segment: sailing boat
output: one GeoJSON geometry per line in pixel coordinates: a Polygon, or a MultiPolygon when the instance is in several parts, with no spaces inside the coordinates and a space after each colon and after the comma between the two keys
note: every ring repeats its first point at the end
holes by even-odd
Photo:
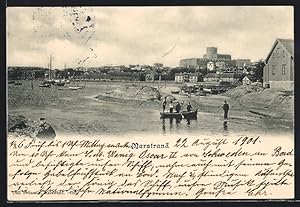
{"type": "Polygon", "coordinates": [[[49,75],[48,79],[49,78],[48,80],[44,80],[40,85],[39,83],[39,87],[46,87],[50,88],[51,86],[52,81],[51,80],[50,78],[51,76],[52,59],[52,54],[50,54],[50,61],[48,65],[49,71],[48,77],[49,75]]]}
{"type": "Polygon", "coordinates": [[[73,90],[84,89],[86,84],[86,80],[83,86],[76,85],[78,86],[69,86],[69,89],[73,90]]]}

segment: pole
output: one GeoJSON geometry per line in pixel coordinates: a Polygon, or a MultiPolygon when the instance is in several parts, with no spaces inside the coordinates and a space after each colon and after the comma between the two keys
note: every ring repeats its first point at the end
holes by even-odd
{"type": "Polygon", "coordinates": [[[50,58],[49,69],[49,81],[51,79],[51,75],[52,61],[52,54],[50,54],[50,58]]]}

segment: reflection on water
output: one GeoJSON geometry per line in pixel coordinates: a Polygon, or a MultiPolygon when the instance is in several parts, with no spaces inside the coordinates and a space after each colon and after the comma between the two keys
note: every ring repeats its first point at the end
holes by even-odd
{"type": "Polygon", "coordinates": [[[162,133],[165,134],[166,132],[165,119],[162,119],[162,133]]]}
{"type": "Polygon", "coordinates": [[[165,119],[161,119],[162,129],[162,133],[164,134],[174,132],[178,132],[187,130],[192,127],[190,126],[196,127],[197,125],[197,119],[192,120],[188,119],[181,119],[171,118],[167,118],[165,119]],[[174,121],[175,123],[175,128],[174,125],[174,121]],[[165,120],[168,119],[168,121],[165,120]],[[165,126],[168,125],[170,126],[165,126]]]}
{"type": "Polygon", "coordinates": [[[191,120],[189,119],[187,119],[187,125],[190,126],[191,122],[191,120]]]}
{"type": "Polygon", "coordinates": [[[172,117],[169,121],[170,125],[170,131],[174,130],[173,129],[173,119],[172,117]]]}
{"type": "Polygon", "coordinates": [[[228,128],[227,121],[224,121],[223,125],[224,131],[228,131],[228,128]]]}
{"type": "Polygon", "coordinates": [[[228,135],[229,130],[228,132],[228,126],[227,121],[224,121],[223,123],[224,135],[228,135]]]}

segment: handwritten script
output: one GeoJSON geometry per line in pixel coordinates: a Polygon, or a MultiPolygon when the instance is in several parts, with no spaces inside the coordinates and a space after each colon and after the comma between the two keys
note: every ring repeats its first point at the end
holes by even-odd
{"type": "Polygon", "coordinates": [[[262,137],[255,137],[239,136],[241,137],[205,138],[207,137],[191,138],[182,137],[174,139],[166,138],[158,140],[152,139],[99,139],[95,138],[75,139],[38,140],[23,138],[8,138],[8,192],[9,200],[79,200],[122,199],[219,199],[242,198],[246,199],[277,198],[292,198],[294,193],[294,155],[293,146],[281,141],[267,140],[262,137]]]}

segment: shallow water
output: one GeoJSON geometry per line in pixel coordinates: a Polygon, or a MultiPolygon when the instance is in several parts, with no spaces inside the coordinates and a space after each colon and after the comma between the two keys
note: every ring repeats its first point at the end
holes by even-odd
{"type": "MultiPolygon", "coordinates": [[[[234,133],[246,134],[250,132],[271,134],[286,133],[293,133],[292,125],[283,122],[259,117],[250,113],[238,113],[238,111],[230,111],[229,119],[225,124],[222,112],[209,113],[204,111],[198,111],[198,120],[190,120],[160,119],[160,107],[156,107],[157,103],[149,107],[141,105],[136,102],[120,102],[97,100],[95,96],[106,89],[108,84],[88,83],[83,91],[58,91],[52,88],[47,91],[43,89],[43,93],[57,93],[58,102],[54,101],[49,104],[38,107],[29,105],[20,107],[8,107],[9,113],[14,114],[21,114],[31,119],[36,120],[44,117],[51,124],[58,134],[62,133],[73,134],[124,134],[131,133],[174,134],[188,134],[199,135],[205,132],[228,135],[234,133]]],[[[9,89],[9,93],[13,93],[17,89],[9,89]]],[[[13,96],[13,94],[8,95],[13,96]]]]}

